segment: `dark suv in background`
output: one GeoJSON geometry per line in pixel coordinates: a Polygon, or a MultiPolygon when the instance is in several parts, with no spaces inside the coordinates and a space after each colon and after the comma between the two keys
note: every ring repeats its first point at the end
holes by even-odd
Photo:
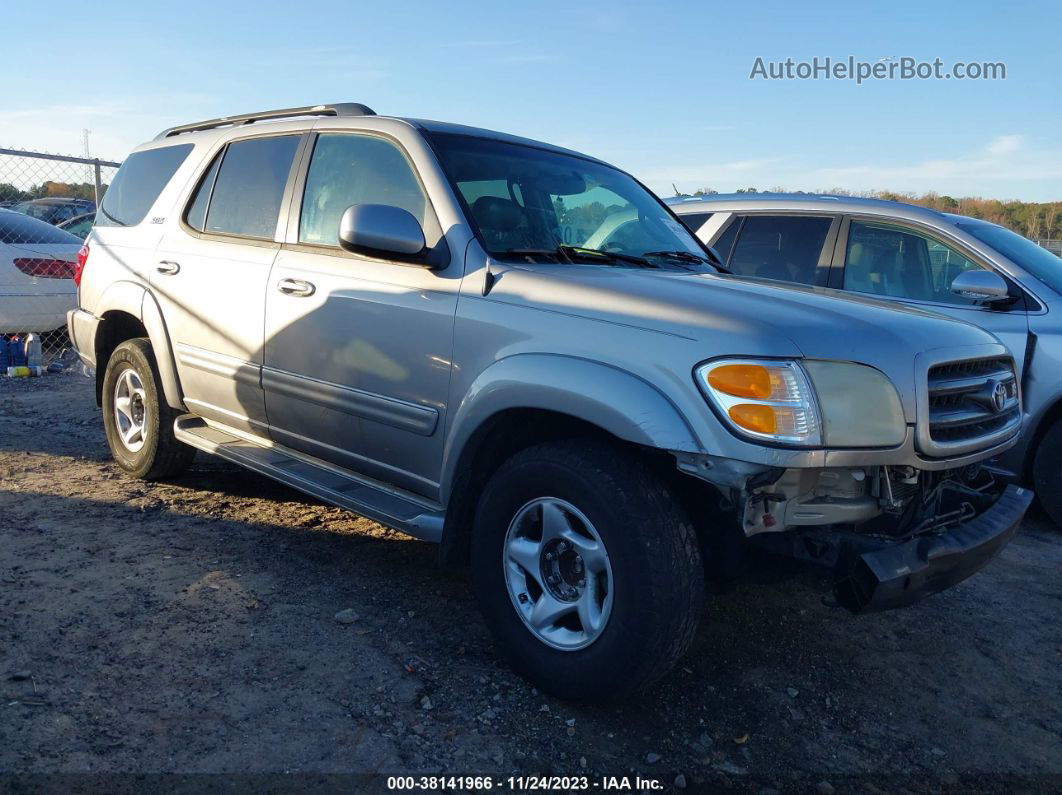
{"type": "Polygon", "coordinates": [[[57,225],[84,214],[94,212],[96,208],[95,202],[87,199],[69,198],[44,198],[24,201],[13,205],[10,209],[52,224],[57,225]]]}

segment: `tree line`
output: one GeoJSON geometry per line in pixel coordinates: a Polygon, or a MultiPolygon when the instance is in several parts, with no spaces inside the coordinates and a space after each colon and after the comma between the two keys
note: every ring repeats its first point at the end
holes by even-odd
{"type": "MultiPolygon", "coordinates": [[[[955,197],[934,192],[919,194],[888,191],[875,191],[857,192],[836,188],[830,190],[810,192],[821,195],[839,195],[881,199],[917,205],[940,211],[969,216],[999,224],[1031,239],[1062,239],[1062,202],[1026,202],[1015,200],[988,199],[980,197],[955,197]]],[[[753,187],[738,189],[737,193],[809,193],[804,191],[786,191],[780,187],[761,192],[753,187]]],[[[691,194],[684,194],[676,191],[676,196],[688,196],[714,195],[720,193],[710,188],[702,188],[691,194]]]]}
{"type": "MultiPolygon", "coordinates": [[[[874,198],[907,203],[941,211],[970,216],[1002,225],[1030,239],[1062,239],[1062,202],[1026,202],[1015,200],[988,199],[980,197],[955,197],[934,192],[920,194],[885,191],[854,192],[839,188],[813,193],[821,194],[874,198]]],[[[25,190],[8,183],[0,183],[0,202],[11,202],[50,197],[63,197],[95,200],[95,189],[92,183],[69,183],[46,181],[25,190]]],[[[688,195],[675,190],[675,196],[697,196],[718,194],[717,189],[701,188],[688,195]]],[[[753,187],[739,189],[736,193],[782,193],[787,192],[779,187],[762,192],[753,187]]],[[[562,212],[577,214],[575,210],[561,207],[562,212]]]]}
{"type": "Polygon", "coordinates": [[[0,202],[16,202],[49,197],[72,198],[95,200],[95,186],[91,183],[71,183],[46,181],[24,190],[9,183],[0,183],[0,202]]]}

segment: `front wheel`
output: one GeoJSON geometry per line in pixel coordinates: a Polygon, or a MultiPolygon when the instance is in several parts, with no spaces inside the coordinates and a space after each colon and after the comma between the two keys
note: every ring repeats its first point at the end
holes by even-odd
{"type": "Polygon", "coordinates": [[[155,480],[173,476],[188,468],[196,450],[180,442],[174,436],[173,428],[176,412],[165,403],[150,341],[136,337],[119,344],[108,359],[103,381],[102,404],[105,433],[114,460],[127,473],[139,479],[155,480]]]}
{"type": "Polygon", "coordinates": [[[473,530],[472,556],[473,582],[483,614],[500,652],[516,670],[544,690],[563,698],[588,701],[618,698],[646,688],[666,674],[691,644],[703,607],[703,572],[693,525],[659,478],[627,451],[604,443],[576,441],[541,444],[520,452],[503,465],[489,481],[480,500],[473,530]]]}

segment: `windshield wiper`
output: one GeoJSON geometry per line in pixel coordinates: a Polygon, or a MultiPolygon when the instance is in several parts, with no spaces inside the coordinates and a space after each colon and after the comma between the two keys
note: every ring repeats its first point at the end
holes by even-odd
{"type": "Polygon", "coordinates": [[[665,251],[654,251],[646,252],[644,256],[652,256],[667,257],[688,262],[693,262],[707,264],[724,273],[733,273],[727,267],[709,257],[696,254],[692,252],[681,250],[669,250],[665,251]]]}
{"type": "Polygon", "coordinates": [[[505,250],[498,252],[491,252],[492,256],[501,257],[509,256],[522,257],[532,257],[536,256],[547,257],[569,261],[569,258],[561,251],[557,248],[552,249],[546,248],[514,248],[505,250]]]}
{"type": "Polygon", "coordinates": [[[659,266],[644,257],[597,249],[566,245],[562,244],[553,249],[543,248],[518,248],[497,252],[494,256],[546,256],[553,257],[565,262],[572,263],[577,259],[596,261],[605,264],[628,263],[648,268],[658,268],[659,266]]]}
{"type": "Polygon", "coordinates": [[[644,257],[592,248],[588,248],[566,245],[561,245],[558,248],[574,256],[584,256],[592,258],[604,258],[613,261],[625,262],[638,265],[644,267],[655,268],[660,267],[644,257]]]}

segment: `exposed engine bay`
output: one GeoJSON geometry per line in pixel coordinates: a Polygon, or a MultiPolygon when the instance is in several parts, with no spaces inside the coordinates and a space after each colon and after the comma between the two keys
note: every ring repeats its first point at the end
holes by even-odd
{"type": "Polygon", "coordinates": [[[781,470],[775,482],[761,485],[739,496],[735,506],[740,511],[743,530],[746,536],[790,530],[795,528],[830,526],[869,535],[897,540],[948,529],[973,518],[991,505],[998,495],[998,487],[989,470],[977,464],[953,470],[926,471],[907,466],[875,466],[871,467],[781,470]]]}
{"type": "Polygon", "coordinates": [[[733,518],[733,525],[719,527],[713,539],[713,554],[733,559],[748,547],[826,568],[832,573],[832,587],[837,604],[858,614],[905,606],[956,584],[982,568],[1012,538],[1034,496],[1030,490],[998,480],[992,467],[979,463],[951,469],[921,469],[906,464],[808,468],[767,467],[729,459],[675,453],[678,470],[714,485],[721,496],[719,513],[733,518]]]}

